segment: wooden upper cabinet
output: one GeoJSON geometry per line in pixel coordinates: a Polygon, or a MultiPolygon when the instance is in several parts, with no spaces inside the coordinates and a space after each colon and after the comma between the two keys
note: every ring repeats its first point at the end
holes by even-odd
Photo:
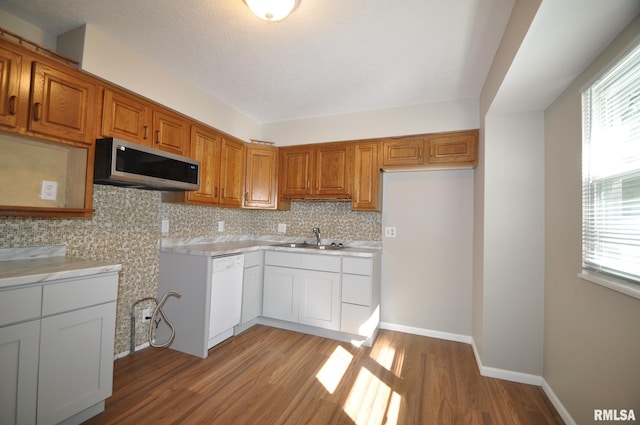
{"type": "Polygon", "coordinates": [[[241,207],[244,193],[244,142],[231,140],[220,134],[204,127],[195,125],[191,127],[190,150],[189,156],[200,161],[201,165],[200,172],[200,186],[197,191],[181,192],[165,192],[162,196],[163,201],[192,204],[216,206],[241,207]]]}
{"type": "Polygon", "coordinates": [[[428,137],[429,154],[426,162],[429,164],[441,164],[445,165],[450,164],[475,166],[478,159],[478,138],[479,134],[478,130],[465,131],[435,134],[428,137]]]}
{"type": "Polygon", "coordinates": [[[382,156],[383,154],[382,166],[420,165],[424,162],[423,158],[425,145],[425,137],[405,137],[407,138],[393,139],[384,139],[382,143],[382,156]]]}
{"type": "Polygon", "coordinates": [[[32,72],[31,108],[28,128],[32,131],[69,140],[90,144],[95,143],[94,120],[97,96],[97,88],[93,81],[84,76],[42,63],[34,62],[32,72]]]}
{"type": "Polygon", "coordinates": [[[278,152],[277,148],[269,145],[250,144],[246,147],[245,158],[245,193],[243,206],[247,208],[270,209],[276,209],[277,205],[277,166],[278,152]]]}
{"type": "Polygon", "coordinates": [[[280,148],[279,163],[280,196],[284,198],[347,198],[350,194],[350,179],[349,170],[350,161],[349,150],[346,143],[340,142],[314,145],[304,145],[280,148]]]}
{"type": "Polygon", "coordinates": [[[379,142],[371,142],[356,142],[352,144],[353,154],[353,169],[352,210],[371,211],[381,211],[381,197],[380,154],[381,146],[379,142]]]}
{"type": "Polygon", "coordinates": [[[346,143],[328,143],[323,145],[319,145],[316,149],[315,181],[314,194],[320,196],[329,196],[348,197],[350,193],[349,171],[350,159],[349,151],[346,143]]]}
{"type": "Polygon", "coordinates": [[[210,133],[194,126],[191,130],[190,156],[200,161],[200,186],[198,190],[186,192],[187,201],[195,203],[216,204],[218,201],[219,192],[218,191],[220,149],[221,145],[219,136],[210,133]]]}
{"type": "Polygon", "coordinates": [[[313,193],[312,179],[314,175],[315,157],[315,149],[310,146],[297,146],[293,147],[280,147],[279,162],[280,196],[287,198],[298,198],[311,197],[313,193]]]}
{"type": "Polygon", "coordinates": [[[106,137],[113,137],[122,139],[150,147],[152,146],[151,129],[151,105],[142,99],[135,96],[106,88],[104,89],[101,134],[106,137]]]}
{"type": "Polygon", "coordinates": [[[220,193],[219,204],[223,206],[238,207],[242,206],[244,192],[243,180],[244,182],[244,143],[223,138],[221,139],[220,159],[220,193]]]}
{"type": "Polygon", "coordinates": [[[18,101],[20,93],[20,81],[22,65],[22,56],[14,52],[8,50],[0,49],[0,125],[14,128],[17,124],[18,110],[18,101]]]}
{"type": "Polygon", "coordinates": [[[185,155],[188,150],[189,125],[187,121],[180,116],[169,111],[153,110],[153,147],[172,153],[180,155],[185,155]]]}

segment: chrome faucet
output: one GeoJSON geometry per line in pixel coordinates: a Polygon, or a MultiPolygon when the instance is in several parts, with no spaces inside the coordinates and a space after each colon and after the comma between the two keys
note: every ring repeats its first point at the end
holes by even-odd
{"type": "Polygon", "coordinates": [[[321,242],[320,233],[321,233],[320,228],[316,226],[316,227],[313,228],[313,233],[315,234],[317,241],[317,246],[321,246],[321,242]]]}

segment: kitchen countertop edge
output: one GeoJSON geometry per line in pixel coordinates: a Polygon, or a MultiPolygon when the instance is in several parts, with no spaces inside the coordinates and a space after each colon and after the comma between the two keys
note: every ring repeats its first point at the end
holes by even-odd
{"type": "Polygon", "coordinates": [[[45,283],[65,279],[89,276],[97,274],[111,273],[120,272],[122,265],[110,262],[91,260],[80,258],[60,256],[43,258],[12,260],[0,262],[0,289],[31,284],[45,283]]]}
{"type": "Polygon", "coordinates": [[[306,254],[333,255],[342,256],[371,257],[382,252],[382,248],[356,247],[349,247],[335,250],[333,249],[325,250],[309,248],[294,248],[283,246],[278,246],[282,242],[250,241],[246,241],[225,242],[201,244],[164,246],[160,248],[160,252],[189,255],[212,256],[210,257],[229,255],[261,250],[282,251],[306,254]]]}

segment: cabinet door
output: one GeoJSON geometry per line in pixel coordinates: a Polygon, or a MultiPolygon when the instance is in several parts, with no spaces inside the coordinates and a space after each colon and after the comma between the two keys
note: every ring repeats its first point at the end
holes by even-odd
{"type": "Polygon", "coordinates": [[[95,142],[95,135],[93,130],[97,88],[93,83],[82,77],[48,65],[33,62],[31,111],[29,122],[29,130],[61,138],[90,144],[95,142]]]}
{"type": "Polygon", "coordinates": [[[257,145],[250,144],[246,149],[245,176],[245,186],[244,207],[249,208],[275,209],[277,205],[277,149],[273,147],[257,145]]]}
{"type": "Polygon", "coordinates": [[[379,156],[380,144],[373,142],[369,143],[356,143],[353,147],[353,177],[352,210],[375,211],[380,211],[381,195],[379,156]]]}
{"type": "Polygon", "coordinates": [[[293,322],[298,322],[298,307],[299,289],[295,282],[295,269],[291,269],[271,266],[265,266],[264,271],[263,306],[263,316],[293,322]]]}
{"type": "Polygon", "coordinates": [[[477,156],[478,130],[476,130],[462,132],[446,133],[435,135],[429,137],[429,151],[428,164],[453,164],[466,165],[464,164],[475,165],[477,162],[477,156]]]}
{"type": "Polygon", "coordinates": [[[241,207],[244,193],[243,179],[244,177],[244,143],[222,139],[220,157],[220,193],[219,204],[223,206],[241,207]]]}
{"type": "Polygon", "coordinates": [[[40,320],[31,321],[6,327],[0,329],[0,424],[32,425],[36,423],[38,373],[38,358],[40,331],[40,320]]]}
{"type": "Polygon", "coordinates": [[[319,196],[346,197],[350,195],[349,168],[349,151],[346,143],[332,143],[324,146],[318,146],[316,150],[315,182],[314,193],[319,196]]]}
{"type": "Polygon", "coordinates": [[[11,127],[15,127],[17,123],[18,99],[20,88],[20,76],[22,64],[22,56],[7,50],[0,49],[0,125],[11,127]]]}
{"type": "Polygon", "coordinates": [[[152,139],[150,138],[151,112],[151,108],[149,104],[138,98],[108,89],[104,90],[101,133],[104,137],[116,137],[143,145],[152,146],[152,139]]]}
{"type": "Polygon", "coordinates": [[[255,266],[244,269],[243,282],[243,290],[242,313],[241,323],[244,324],[262,315],[262,302],[263,298],[262,277],[262,265],[258,266],[255,266]]]}
{"type": "Polygon", "coordinates": [[[218,187],[219,173],[219,162],[221,142],[219,137],[212,134],[197,127],[192,127],[191,132],[190,156],[195,159],[199,160],[201,164],[200,173],[200,186],[198,190],[187,192],[187,200],[192,202],[210,204],[217,204],[219,195],[218,187]]]}
{"type": "Polygon", "coordinates": [[[187,151],[188,126],[187,122],[178,115],[163,111],[158,110],[154,110],[152,114],[153,118],[153,122],[154,140],[153,147],[172,153],[180,155],[185,155],[187,151]]]}
{"type": "Polygon", "coordinates": [[[305,324],[328,329],[337,330],[340,328],[340,311],[341,305],[340,282],[340,273],[335,273],[303,270],[299,270],[299,277],[300,293],[299,304],[299,323],[305,324]]]}
{"type": "Polygon", "coordinates": [[[112,379],[115,324],[115,301],[67,313],[51,316],[41,320],[40,360],[38,386],[38,425],[55,424],[80,412],[109,397],[112,392],[112,379]]]}
{"type": "Polygon", "coordinates": [[[424,138],[420,137],[407,137],[409,138],[393,139],[384,140],[382,144],[383,154],[382,162],[384,166],[405,165],[422,165],[423,163],[424,138]]]}
{"type": "Polygon", "coordinates": [[[300,198],[312,196],[313,192],[312,183],[312,179],[314,175],[314,148],[303,146],[296,147],[286,147],[280,148],[279,161],[280,197],[289,198],[300,198]]]}

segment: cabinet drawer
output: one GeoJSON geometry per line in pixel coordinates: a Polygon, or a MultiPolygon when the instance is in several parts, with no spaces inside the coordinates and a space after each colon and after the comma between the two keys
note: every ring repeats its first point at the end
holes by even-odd
{"type": "Polygon", "coordinates": [[[340,331],[367,336],[370,331],[369,329],[370,325],[368,323],[371,317],[371,312],[369,307],[354,305],[346,303],[342,303],[341,326],[340,331]]]}
{"type": "Polygon", "coordinates": [[[8,290],[0,292],[0,326],[36,318],[40,318],[41,309],[42,287],[38,286],[37,287],[23,288],[8,290]]]}
{"type": "Polygon", "coordinates": [[[329,255],[301,255],[301,268],[311,270],[316,270],[330,272],[335,272],[339,273],[341,268],[341,257],[337,256],[329,255]]]}
{"type": "Polygon", "coordinates": [[[263,251],[250,251],[252,252],[248,252],[244,253],[244,269],[249,268],[254,266],[258,266],[262,264],[263,251]]]}
{"type": "Polygon", "coordinates": [[[344,257],[343,264],[343,273],[371,276],[372,272],[372,258],[367,258],[344,257]]]}
{"type": "Polygon", "coordinates": [[[44,286],[42,310],[43,316],[113,301],[117,300],[118,278],[118,274],[105,274],[97,276],[82,278],[44,286]]]}
{"type": "Polygon", "coordinates": [[[342,283],[342,301],[363,306],[370,306],[371,302],[371,279],[369,276],[351,275],[343,274],[342,283]]]}
{"type": "Polygon", "coordinates": [[[286,267],[300,268],[300,254],[292,253],[288,252],[274,251],[265,251],[265,265],[270,265],[286,267]]]}

